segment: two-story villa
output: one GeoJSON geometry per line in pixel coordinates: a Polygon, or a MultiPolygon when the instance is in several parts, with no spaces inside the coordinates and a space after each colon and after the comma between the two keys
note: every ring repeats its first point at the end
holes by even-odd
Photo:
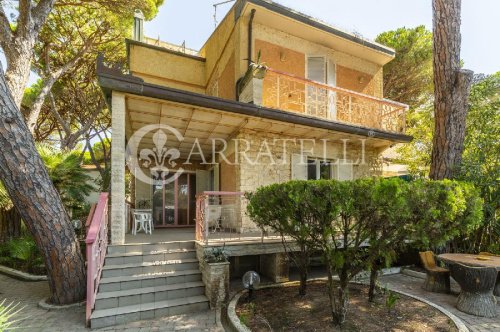
{"type": "Polygon", "coordinates": [[[112,112],[112,173],[110,222],[111,240],[99,284],[92,319],[93,327],[111,325],[124,321],[198,310],[213,302],[214,284],[202,260],[205,248],[224,245],[230,256],[232,277],[253,268],[274,281],[287,280],[288,263],[280,240],[258,229],[246,215],[243,193],[268,184],[296,179],[312,179],[327,178],[345,180],[381,174],[380,154],[394,144],[412,140],[404,132],[407,106],[383,98],[383,66],[395,57],[394,50],[324,23],[271,1],[259,0],[238,0],[199,51],[144,37],[140,17],[136,18],[134,38],[126,41],[128,56],[128,74],[98,62],[98,78],[112,112]],[[151,234],[129,234],[133,223],[128,207],[149,211],[154,225],[151,234]],[[130,195],[125,195],[128,180],[130,195]]]}

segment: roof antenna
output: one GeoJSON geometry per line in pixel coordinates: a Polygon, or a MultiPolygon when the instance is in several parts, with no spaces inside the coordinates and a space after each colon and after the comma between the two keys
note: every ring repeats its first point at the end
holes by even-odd
{"type": "Polygon", "coordinates": [[[223,5],[234,1],[236,0],[228,0],[213,4],[214,10],[214,14],[213,16],[214,20],[214,24],[215,28],[216,28],[218,24],[217,17],[217,7],[221,5],[223,5]]]}

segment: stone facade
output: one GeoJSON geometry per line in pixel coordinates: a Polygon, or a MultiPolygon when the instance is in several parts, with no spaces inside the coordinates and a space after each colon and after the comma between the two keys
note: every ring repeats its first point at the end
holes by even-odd
{"type": "MultiPolygon", "coordinates": [[[[325,157],[330,160],[343,160],[344,158],[353,163],[352,174],[354,179],[369,176],[381,176],[382,170],[380,156],[380,151],[372,147],[365,141],[364,148],[362,142],[352,139],[345,141],[340,140],[322,141],[303,141],[305,146],[301,147],[298,138],[278,136],[262,132],[241,131],[237,138],[241,142],[249,142],[249,149],[243,154],[238,155],[238,164],[235,172],[237,189],[243,192],[253,191],[262,186],[289,181],[293,179],[292,172],[292,155],[302,153],[306,156],[321,158],[325,157]],[[292,140],[287,142],[285,155],[283,151],[283,143],[285,139],[292,140]],[[276,144],[272,145],[273,139],[276,144]],[[265,141],[270,143],[266,145],[265,141]]],[[[255,230],[256,226],[246,214],[246,200],[242,199],[241,227],[242,231],[255,230]]]]}

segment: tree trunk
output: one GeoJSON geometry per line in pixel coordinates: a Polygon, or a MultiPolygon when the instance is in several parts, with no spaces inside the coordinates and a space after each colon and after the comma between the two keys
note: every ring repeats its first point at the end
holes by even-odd
{"type": "Polygon", "coordinates": [[[375,292],[378,279],[378,274],[381,268],[380,264],[379,263],[374,261],[371,265],[370,276],[370,283],[369,287],[368,298],[369,302],[374,302],[375,296],[375,292]]]}
{"type": "Polygon", "coordinates": [[[21,235],[21,219],[20,215],[15,207],[13,207],[8,210],[0,210],[0,243],[4,243],[8,241],[21,235]]]}
{"type": "Polygon", "coordinates": [[[8,66],[5,75],[5,81],[11,93],[15,106],[19,109],[21,109],[21,103],[24,93],[24,91],[28,82],[31,69],[31,62],[33,54],[34,40],[30,38],[23,41],[15,43],[15,47],[12,47],[10,51],[5,51],[8,66]]]}
{"type": "Polygon", "coordinates": [[[460,18],[461,0],[433,0],[433,58],[434,80],[434,102],[435,124],[430,172],[430,178],[438,180],[452,177],[461,163],[465,134],[465,122],[468,109],[468,99],[473,75],[473,71],[460,69],[460,46],[461,42],[460,29],[460,18]]]}
{"type": "Polygon", "coordinates": [[[335,313],[333,318],[336,325],[340,326],[345,323],[346,318],[348,303],[349,296],[348,283],[347,271],[343,268],[340,272],[339,277],[339,287],[337,288],[335,313]]]}
{"type": "Polygon", "coordinates": [[[86,278],[84,260],[74,231],[59,195],[49,177],[46,169],[35,147],[34,140],[11,95],[3,75],[3,70],[0,64],[0,151],[0,177],[8,193],[44,257],[49,277],[49,284],[52,295],[52,302],[58,304],[74,303],[83,299],[85,295],[86,278]]]}

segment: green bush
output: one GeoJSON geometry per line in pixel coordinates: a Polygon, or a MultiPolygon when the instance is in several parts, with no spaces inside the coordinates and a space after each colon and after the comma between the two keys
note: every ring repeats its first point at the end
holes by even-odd
{"type": "Polygon", "coordinates": [[[264,230],[269,229],[282,236],[284,248],[299,269],[300,277],[299,295],[306,295],[306,284],[308,272],[308,268],[311,255],[317,247],[316,234],[312,230],[312,219],[314,216],[311,206],[319,204],[316,201],[319,197],[314,194],[308,181],[291,181],[286,183],[274,184],[260,188],[254,193],[247,193],[246,197],[250,200],[247,209],[248,214],[256,224],[264,230]]]}
{"type": "Polygon", "coordinates": [[[310,254],[315,250],[321,251],[327,268],[329,280],[328,289],[333,319],[338,324],[342,324],[345,320],[349,295],[348,283],[360,272],[367,268],[372,268],[372,282],[375,286],[377,270],[395,258],[396,249],[407,241],[420,248],[441,245],[457,236],[462,236],[474,230],[480,222],[482,202],[477,191],[472,185],[455,181],[427,181],[421,180],[408,183],[398,179],[367,178],[343,182],[331,180],[303,181],[292,181],[260,188],[255,193],[247,194],[249,201],[247,210],[250,217],[262,228],[270,228],[282,235],[285,248],[296,260],[301,272],[301,288],[305,292],[305,284],[310,254]],[[333,282],[333,275],[338,275],[339,280],[338,284],[333,282]]]}
{"type": "Polygon", "coordinates": [[[0,249],[0,262],[14,268],[17,268],[30,273],[38,273],[38,267],[43,264],[43,258],[37,247],[33,238],[29,236],[25,236],[19,238],[13,239],[2,245],[0,249]]]}

